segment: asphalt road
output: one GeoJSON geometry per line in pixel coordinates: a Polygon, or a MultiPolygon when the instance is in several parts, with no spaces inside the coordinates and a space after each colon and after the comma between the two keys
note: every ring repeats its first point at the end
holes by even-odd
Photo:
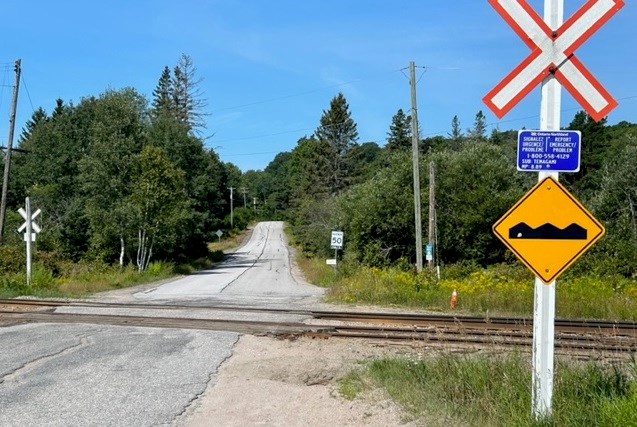
{"type": "Polygon", "coordinates": [[[134,298],[140,301],[198,301],[232,303],[254,305],[288,305],[317,304],[323,294],[323,289],[306,284],[293,272],[286,237],[283,231],[283,222],[260,222],[254,229],[250,239],[242,248],[230,255],[227,261],[211,270],[205,270],[172,282],[134,294],[134,298]]]}
{"type": "MultiPolygon", "coordinates": [[[[237,333],[149,328],[82,325],[33,324],[0,328],[0,426],[154,426],[179,425],[183,414],[197,405],[197,399],[209,385],[215,383],[218,367],[230,356],[239,337],[237,333]]],[[[305,284],[293,274],[288,250],[280,221],[256,225],[248,243],[217,268],[191,275],[162,285],[128,293],[130,301],[162,303],[191,303],[199,306],[211,303],[235,303],[255,305],[305,305],[317,303],[322,295],[322,290],[305,284]]]]}

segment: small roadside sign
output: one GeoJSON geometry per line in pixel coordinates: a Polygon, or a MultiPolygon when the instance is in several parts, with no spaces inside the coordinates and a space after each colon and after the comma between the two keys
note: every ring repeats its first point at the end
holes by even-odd
{"type": "Polygon", "coordinates": [[[335,259],[327,259],[326,262],[327,265],[331,265],[336,266],[337,264],[337,260],[335,259]]]}
{"type": "Polygon", "coordinates": [[[332,231],[331,236],[331,249],[343,249],[344,234],[342,231],[332,231]]]}
{"type": "Polygon", "coordinates": [[[433,245],[429,244],[427,244],[426,247],[426,261],[433,261],[433,245]]]}
{"type": "Polygon", "coordinates": [[[580,168],[581,150],[581,132],[568,130],[560,131],[520,130],[518,134],[517,165],[517,171],[534,172],[546,171],[561,172],[578,172],[580,168]]]}

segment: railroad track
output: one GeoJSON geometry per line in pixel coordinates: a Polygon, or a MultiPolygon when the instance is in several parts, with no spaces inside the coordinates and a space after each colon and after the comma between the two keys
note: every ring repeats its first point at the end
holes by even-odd
{"type": "MultiPolygon", "coordinates": [[[[258,335],[267,335],[284,337],[299,336],[375,339],[436,345],[528,347],[532,346],[532,321],[524,318],[493,318],[395,313],[272,309],[240,306],[209,306],[109,303],[78,301],[26,300],[0,300],[0,324],[37,323],[81,323],[131,326],[229,331],[258,335]],[[265,313],[301,316],[309,320],[289,322],[184,317],[174,311],[186,310],[190,313],[200,311],[225,311],[255,313],[265,313]],[[108,314],[107,309],[144,310],[160,310],[169,316],[108,314]],[[103,314],[56,312],[59,307],[93,308],[103,309],[103,314]]],[[[566,351],[624,353],[637,351],[637,325],[633,322],[556,320],[555,333],[555,347],[566,351]]]]}

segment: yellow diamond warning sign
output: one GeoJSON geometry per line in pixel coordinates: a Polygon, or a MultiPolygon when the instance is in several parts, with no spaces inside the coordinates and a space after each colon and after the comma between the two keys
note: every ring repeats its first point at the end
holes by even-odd
{"type": "Polygon", "coordinates": [[[546,284],[551,283],[597,241],[604,235],[605,230],[601,223],[588,212],[576,198],[572,195],[555,179],[548,177],[534,187],[493,226],[494,234],[528,267],[546,284]]]}

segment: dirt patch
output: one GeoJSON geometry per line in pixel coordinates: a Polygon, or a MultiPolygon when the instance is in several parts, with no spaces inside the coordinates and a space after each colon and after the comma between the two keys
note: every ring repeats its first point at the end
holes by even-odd
{"type": "Polygon", "coordinates": [[[242,426],[250,425],[283,426],[369,426],[417,425],[407,421],[406,414],[386,396],[379,392],[369,393],[352,401],[346,399],[339,394],[337,381],[356,367],[360,361],[395,355],[402,350],[359,340],[320,339],[302,338],[294,341],[244,335],[236,345],[233,356],[223,364],[216,380],[177,424],[185,426],[242,426]]]}

